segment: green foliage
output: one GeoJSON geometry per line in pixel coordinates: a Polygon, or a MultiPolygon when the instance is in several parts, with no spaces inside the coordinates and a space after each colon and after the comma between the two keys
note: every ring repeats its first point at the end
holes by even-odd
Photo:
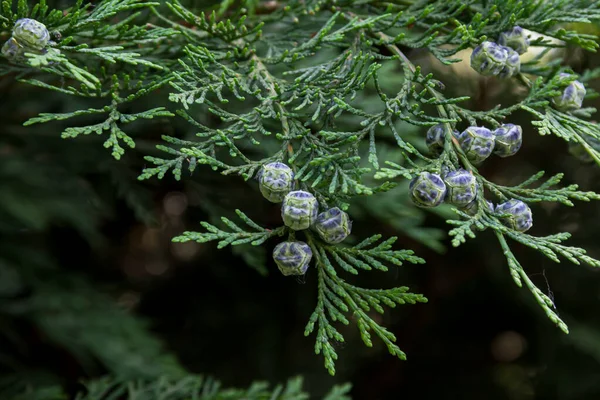
{"type": "Polygon", "coordinates": [[[365,270],[378,269],[387,272],[387,268],[380,260],[387,261],[398,266],[404,261],[423,264],[424,260],[414,256],[412,251],[397,251],[389,250],[397,238],[391,238],[380,243],[374,247],[368,248],[380,239],[380,235],[375,235],[349,249],[315,244],[314,238],[308,238],[317,260],[318,272],[318,299],[316,308],[309,320],[304,332],[306,336],[314,332],[316,322],[318,328],[316,334],[315,353],[321,353],[325,359],[325,366],[331,375],[335,374],[335,361],[338,357],[334,347],[336,342],[343,342],[344,338],[331,323],[338,321],[348,326],[349,321],[344,314],[350,312],[360,332],[361,337],[366,346],[372,347],[371,330],[384,342],[390,354],[404,360],[406,356],[395,343],[396,339],[395,335],[382,326],[367,314],[372,309],[380,314],[384,313],[383,305],[393,308],[398,304],[414,304],[418,302],[427,302],[426,298],[419,294],[408,293],[408,287],[398,287],[390,289],[366,289],[349,284],[338,275],[329,257],[335,260],[341,268],[353,274],[359,274],[356,268],[365,270]]]}
{"type": "Polygon", "coordinates": [[[201,243],[215,240],[219,240],[218,247],[221,248],[231,245],[233,246],[247,244],[249,243],[255,246],[261,245],[270,238],[276,236],[282,236],[285,232],[285,227],[280,227],[276,229],[267,229],[260,226],[250,219],[240,210],[236,210],[237,215],[251,228],[257,231],[246,232],[236,224],[225,217],[220,218],[223,222],[232,232],[224,231],[206,222],[200,224],[208,231],[207,233],[185,232],[180,236],[173,239],[176,242],[195,241],[201,243]]]}
{"type": "MultiPolygon", "coordinates": [[[[228,388],[223,388],[220,382],[213,379],[200,376],[189,375],[177,380],[162,378],[152,381],[121,381],[108,377],[86,382],[84,382],[84,388],[75,396],[75,400],[106,400],[119,398],[157,400],[182,400],[191,398],[201,400],[230,400],[237,399],[260,400],[302,400],[310,398],[303,390],[303,381],[301,377],[289,379],[286,383],[270,388],[268,383],[262,382],[255,382],[246,389],[228,388]]],[[[68,398],[58,387],[46,387],[33,390],[26,390],[24,394],[14,397],[14,400],[34,400],[38,399],[51,400],[59,400],[68,398]]],[[[348,384],[333,387],[322,399],[327,400],[349,400],[348,393],[352,386],[348,384]]]]}
{"type": "MultiPolygon", "coordinates": [[[[428,301],[425,297],[419,294],[408,293],[408,287],[400,287],[389,289],[366,289],[349,284],[337,274],[335,265],[349,273],[357,275],[359,270],[372,270],[389,271],[385,263],[401,266],[405,262],[416,264],[424,263],[423,259],[415,256],[412,250],[391,250],[397,238],[393,237],[378,243],[382,235],[375,235],[352,247],[342,247],[325,243],[316,235],[306,232],[308,242],[317,261],[318,275],[318,298],[316,307],[305,329],[306,337],[315,331],[315,323],[318,327],[315,348],[315,353],[324,355],[326,368],[333,375],[335,371],[334,361],[338,358],[332,341],[343,342],[343,337],[331,323],[338,321],[345,325],[350,324],[344,313],[352,313],[363,340],[367,346],[372,347],[370,330],[374,332],[386,345],[390,353],[404,360],[406,356],[395,343],[396,339],[393,334],[380,325],[367,314],[372,309],[379,313],[384,313],[383,305],[390,307],[428,301]]],[[[254,246],[262,245],[269,238],[287,233],[293,237],[294,231],[284,226],[273,229],[262,228],[240,211],[236,210],[237,215],[254,231],[246,231],[230,220],[223,216],[222,221],[232,232],[225,231],[205,222],[201,223],[208,232],[204,233],[186,232],[172,240],[176,242],[195,241],[201,243],[219,239],[218,247],[241,245],[250,243],[254,246]]]]}
{"type": "MultiPolygon", "coordinates": [[[[600,140],[600,125],[589,120],[595,111],[589,107],[566,113],[552,108],[551,99],[563,92],[565,82],[558,74],[567,71],[559,57],[549,63],[543,56],[551,49],[568,45],[594,52],[598,47],[597,37],[568,28],[565,23],[588,23],[600,19],[600,3],[583,0],[521,1],[473,1],[455,0],[386,2],[343,0],[292,1],[270,4],[249,0],[240,2],[224,1],[210,9],[194,9],[174,0],[161,3],[136,0],[103,0],[93,8],[79,0],[68,10],[51,10],[44,0],[30,9],[24,0],[15,4],[5,0],[0,15],[0,31],[9,32],[17,18],[28,17],[44,22],[56,39],[43,54],[27,54],[26,62],[19,64],[0,63],[0,75],[65,96],[93,101],[97,106],[60,113],[43,112],[27,121],[24,125],[84,122],[63,129],[62,138],[108,133],[105,145],[117,160],[125,155],[125,147],[134,148],[137,141],[121,128],[139,121],[178,116],[195,131],[194,137],[178,137],[165,133],[138,179],[164,178],[169,171],[179,181],[184,173],[209,173],[202,166],[252,182],[264,164],[283,161],[293,169],[299,190],[312,192],[322,208],[338,206],[352,215],[353,206],[369,208],[370,198],[392,190],[400,177],[410,180],[424,171],[441,175],[448,170],[467,169],[478,181],[478,210],[473,216],[459,209],[448,219],[453,246],[458,246],[484,229],[495,233],[516,285],[525,284],[551,321],[567,333],[567,325],[554,313],[552,300],[531,282],[508,243],[507,238],[536,250],[557,263],[560,255],[573,263],[600,267],[600,262],[587,255],[583,249],[564,245],[568,232],[540,237],[512,230],[501,223],[502,215],[488,209],[485,194],[500,202],[515,198],[527,203],[554,202],[573,207],[573,200],[587,201],[600,199],[597,193],[579,191],[576,185],[560,187],[561,173],[536,186],[544,172],[511,187],[491,182],[470,162],[451,132],[480,124],[494,130],[518,112],[527,112],[540,135],[550,134],[579,145],[600,165],[600,150],[591,143],[600,140]],[[461,62],[464,51],[517,26],[545,36],[532,40],[530,46],[546,48],[542,55],[522,64],[521,73],[508,82],[525,92],[514,103],[479,112],[467,108],[469,97],[446,95],[445,84],[405,54],[411,49],[424,49],[445,65],[461,62]],[[422,139],[406,132],[409,125],[425,129],[441,123],[445,130],[445,147],[438,157],[425,152],[422,139]],[[141,98],[164,94],[164,106],[134,111],[141,98]],[[397,70],[397,82],[384,85],[381,71],[391,67],[397,70]],[[387,159],[383,150],[392,143],[402,155],[400,160],[387,159]]],[[[263,246],[271,238],[303,236],[312,249],[318,288],[315,308],[305,329],[305,335],[316,334],[315,352],[323,355],[326,369],[335,374],[336,344],[345,340],[333,323],[356,324],[363,342],[371,348],[373,333],[384,343],[391,354],[405,360],[393,334],[372,316],[398,304],[427,302],[424,296],[407,292],[409,288],[370,289],[348,283],[340,274],[377,270],[385,273],[392,266],[424,263],[409,250],[394,250],[396,238],[383,239],[379,234],[335,246],[323,242],[311,231],[295,232],[284,226],[268,228],[236,209],[244,227],[223,216],[225,228],[203,221],[204,232],[184,232],[173,241],[218,242],[218,248],[241,245],[263,246]]],[[[413,232],[411,236],[431,247],[440,247],[433,235],[413,232]]],[[[599,70],[572,76],[586,84],[600,75],[599,70]]],[[[249,249],[247,263],[258,263],[265,258],[249,249]]],[[[139,396],[145,390],[167,390],[157,386],[150,388],[127,386],[139,396]]]]}

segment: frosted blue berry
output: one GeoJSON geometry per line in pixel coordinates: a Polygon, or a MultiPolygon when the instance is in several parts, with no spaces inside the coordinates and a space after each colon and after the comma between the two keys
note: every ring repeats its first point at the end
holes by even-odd
{"type": "Polygon", "coordinates": [[[445,129],[443,124],[438,124],[428,129],[426,136],[426,144],[429,150],[432,154],[437,155],[441,154],[444,148],[445,140],[445,129]]]}
{"type": "Polygon", "coordinates": [[[303,191],[292,191],[286,195],[283,201],[281,212],[284,224],[294,230],[302,230],[307,229],[316,221],[318,210],[318,203],[316,198],[311,193],[303,191]]]}
{"type": "Polygon", "coordinates": [[[572,111],[581,108],[584,98],[586,94],[586,90],[584,86],[581,82],[577,81],[573,81],[563,90],[562,94],[561,94],[553,98],[553,103],[559,111],[572,111]]]}
{"type": "Polygon", "coordinates": [[[24,48],[12,37],[5,42],[1,50],[2,54],[10,61],[16,61],[22,58],[25,52],[24,48]]]}
{"type": "Polygon", "coordinates": [[[473,126],[455,136],[467,157],[471,161],[477,164],[482,162],[491,155],[495,144],[494,135],[488,128],[473,126]]]}
{"type": "Polygon", "coordinates": [[[522,143],[522,129],[520,126],[512,124],[504,124],[493,132],[495,137],[494,154],[495,154],[501,157],[507,157],[516,154],[521,147],[522,143]]]}
{"type": "Polygon", "coordinates": [[[520,58],[518,53],[514,50],[508,47],[503,47],[507,54],[507,58],[504,66],[500,72],[498,73],[498,77],[503,78],[509,78],[519,73],[520,71],[520,58]]]}
{"type": "Polygon", "coordinates": [[[424,207],[435,207],[442,203],[446,194],[446,186],[442,179],[439,175],[426,172],[422,172],[410,182],[409,189],[412,200],[417,206],[424,207]]]}
{"type": "Polygon", "coordinates": [[[341,243],[350,233],[352,224],[347,213],[336,207],[334,207],[318,215],[314,227],[317,232],[323,241],[332,244],[341,243]]]}
{"type": "Polygon", "coordinates": [[[273,258],[280,271],[284,276],[297,275],[304,275],[309,266],[309,264],[312,257],[312,252],[310,246],[304,242],[300,241],[287,241],[278,244],[273,251],[273,258]]]}
{"type": "Polygon", "coordinates": [[[519,54],[524,54],[527,50],[530,44],[530,42],[523,28],[514,25],[513,29],[505,32],[503,32],[499,35],[498,42],[500,45],[509,47],[515,50],[519,54]]]}
{"type": "Polygon", "coordinates": [[[294,174],[291,168],[284,164],[279,162],[275,162],[264,165],[259,176],[259,187],[261,192],[266,199],[272,202],[277,203],[282,202],[285,196],[293,189],[294,183],[294,174]]]}
{"type": "Polygon", "coordinates": [[[487,41],[482,43],[473,50],[471,57],[471,67],[484,76],[488,76],[497,75],[505,68],[508,56],[507,49],[493,42],[487,41]]]}
{"type": "Polygon", "coordinates": [[[40,51],[44,49],[47,46],[50,39],[50,35],[45,25],[33,19],[26,18],[17,20],[13,28],[13,37],[21,46],[40,51]]]}
{"type": "Polygon", "coordinates": [[[499,217],[500,221],[506,226],[512,229],[520,232],[524,232],[530,229],[533,224],[532,214],[531,210],[527,204],[519,200],[512,199],[504,203],[497,205],[495,212],[498,214],[509,214],[505,217],[499,217]]]}
{"type": "Polygon", "coordinates": [[[478,184],[476,178],[468,170],[460,169],[448,173],[443,179],[447,189],[446,201],[458,207],[464,207],[473,202],[477,196],[478,184]]]}

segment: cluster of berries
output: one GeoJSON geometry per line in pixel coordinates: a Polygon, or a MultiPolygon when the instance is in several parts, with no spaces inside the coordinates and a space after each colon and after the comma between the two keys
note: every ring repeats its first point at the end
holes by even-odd
{"type": "Polygon", "coordinates": [[[25,53],[43,54],[50,40],[50,35],[45,25],[33,19],[25,18],[16,21],[12,32],[12,36],[6,41],[1,50],[2,54],[10,61],[19,61],[23,59],[25,53]]]}
{"type": "MultiPolygon", "coordinates": [[[[310,193],[302,190],[295,190],[294,174],[291,168],[283,163],[275,162],[263,166],[258,178],[260,191],[266,199],[274,203],[282,203],[281,213],[284,224],[295,231],[312,228],[325,243],[336,244],[342,242],[351,232],[351,222],[347,213],[336,207],[330,208],[320,213],[318,212],[319,206],[317,199],[310,193]]],[[[287,241],[277,245],[273,251],[273,258],[279,269],[283,275],[301,275],[305,273],[312,257],[311,247],[307,243],[300,241],[287,241]]]]}
{"type": "MultiPolygon", "coordinates": [[[[471,126],[462,132],[454,131],[453,135],[457,140],[468,159],[475,164],[479,164],[489,157],[493,153],[501,157],[508,157],[517,153],[521,147],[522,143],[522,127],[512,124],[505,124],[493,131],[484,127],[471,126]]],[[[427,133],[426,138],[426,144],[431,152],[438,155],[443,151],[445,144],[445,129],[443,123],[430,128],[427,133]]]]}
{"type": "MultiPolygon", "coordinates": [[[[409,189],[413,202],[420,207],[435,207],[444,202],[451,204],[461,209],[467,214],[474,215],[478,209],[478,195],[479,187],[476,177],[470,172],[464,169],[458,169],[444,174],[444,176],[428,172],[422,172],[410,182],[409,189]]],[[[520,126],[512,124],[505,124],[493,131],[483,127],[470,127],[461,133],[454,131],[453,135],[461,147],[468,159],[474,163],[480,163],[493,153],[501,157],[513,156],[520,148],[522,144],[522,130],[520,126]]],[[[499,219],[508,227],[523,232],[531,228],[533,223],[531,211],[527,205],[519,200],[510,200],[495,207],[491,202],[486,201],[490,212],[495,212],[502,215],[499,219]]],[[[432,127],[427,131],[426,142],[428,147],[433,154],[440,154],[443,150],[445,143],[445,127],[441,124],[432,127]]]]}
{"type": "MultiPolygon", "coordinates": [[[[409,189],[413,202],[420,207],[435,207],[444,202],[457,206],[467,214],[474,215],[478,209],[478,202],[477,198],[479,186],[476,179],[468,170],[460,169],[447,173],[443,178],[439,175],[427,172],[422,172],[410,182],[409,189]]],[[[501,222],[506,226],[517,231],[524,232],[530,229],[533,224],[532,213],[527,204],[519,200],[513,199],[495,206],[490,201],[486,201],[489,211],[498,214],[501,222]]]]}
{"type": "MultiPolygon", "coordinates": [[[[499,34],[498,43],[487,41],[482,43],[473,50],[471,57],[471,67],[484,76],[497,76],[501,78],[510,78],[520,72],[520,60],[519,55],[525,53],[529,46],[530,42],[523,29],[516,25],[512,30],[499,34]]],[[[569,111],[573,111],[581,108],[586,92],[584,85],[578,81],[572,81],[567,84],[562,93],[553,99],[554,106],[559,110],[564,112],[569,111]]],[[[570,79],[571,74],[561,73],[558,78],[566,81],[570,79]]]]}
{"type": "Polygon", "coordinates": [[[510,78],[520,72],[520,60],[519,55],[525,53],[529,46],[529,40],[525,33],[521,27],[516,26],[510,31],[501,33],[497,43],[486,41],[482,43],[473,50],[471,57],[471,67],[483,75],[488,76],[498,76],[502,78],[510,78]]]}

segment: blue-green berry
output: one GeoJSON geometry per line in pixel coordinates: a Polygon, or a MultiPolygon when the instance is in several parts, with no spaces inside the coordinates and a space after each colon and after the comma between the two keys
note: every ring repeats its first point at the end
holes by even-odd
{"type": "Polygon", "coordinates": [[[530,229],[533,225],[532,212],[528,205],[520,200],[512,199],[504,203],[497,205],[495,211],[498,214],[508,214],[507,216],[499,217],[500,221],[506,226],[512,229],[520,232],[524,232],[530,229]]]}
{"type": "Polygon", "coordinates": [[[42,50],[47,46],[50,39],[50,35],[45,25],[33,19],[25,18],[16,21],[16,22],[13,28],[13,37],[21,46],[40,51],[42,50]]]}
{"type": "Polygon", "coordinates": [[[441,154],[444,149],[445,139],[445,129],[443,124],[438,124],[428,129],[426,136],[426,144],[429,150],[432,154],[437,155],[441,154]]]}
{"type": "Polygon", "coordinates": [[[309,264],[312,257],[312,251],[309,245],[301,241],[287,241],[278,244],[273,251],[273,258],[283,276],[298,275],[304,275],[309,266],[309,264]]]}
{"type": "Polygon", "coordinates": [[[10,39],[5,42],[1,50],[2,54],[10,61],[18,61],[24,57],[25,50],[15,39],[11,37],[10,39]]]}
{"type": "Polygon", "coordinates": [[[476,164],[480,163],[490,156],[495,146],[494,135],[488,128],[473,126],[455,136],[468,159],[476,164]]]}
{"type": "Polygon", "coordinates": [[[512,30],[507,31],[503,32],[499,35],[498,42],[500,45],[509,47],[515,50],[519,54],[524,54],[528,49],[530,42],[525,32],[522,28],[518,26],[514,26],[512,30]]]}
{"type": "Polygon", "coordinates": [[[445,183],[439,175],[426,172],[422,172],[410,182],[409,189],[412,200],[417,206],[424,207],[433,207],[437,206],[443,202],[447,191],[445,183]]]}
{"type": "Polygon", "coordinates": [[[500,72],[498,73],[498,77],[503,78],[509,78],[519,73],[520,71],[520,58],[518,53],[514,50],[512,48],[503,46],[503,48],[507,54],[507,58],[504,66],[500,72]]]}
{"type": "Polygon", "coordinates": [[[283,201],[281,212],[283,221],[285,225],[294,230],[302,230],[307,229],[316,221],[318,210],[318,203],[316,198],[311,193],[304,191],[292,191],[286,195],[283,201]]]}
{"type": "Polygon", "coordinates": [[[446,202],[454,205],[458,207],[464,207],[473,202],[477,198],[478,184],[476,178],[468,170],[461,169],[447,173],[443,179],[447,189],[446,202]]]}
{"type": "Polygon", "coordinates": [[[350,234],[352,223],[349,218],[348,214],[337,207],[335,207],[319,214],[318,215],[314,227],[317,232],[323,241],[332,244],[341,243],[350,234]]]}
{"type": "Polygon", "coordinates": [[[573,81],[563,90],[562,94],[554,97],[553,102],[554,106],[560,111],[572,111],[581,108],[584,98],[586,94],[586,90],[584,86],[581,82],[577,81],[573,81]]]}
{"type": "Polygon", "coordinates": [[[508,56],[508,54],[505,48],[495,43],[486,40],[474,49],[471,56],[471,67],[484,76],[490,76],[497,75],[505,68],[508,56]]]}
{"type": "Polygon", "coordinates": [[[259,187],[261,192],[266,199],[272,202],[277,203],[282,202],[284,198],[289,192],[293,190],[294,182],[294,174],[291,168],[285,164],[280,162],[274,162],[263,166],[259,176],[259,187]]]}
{"type": "Polygon", "coordinates": [[[493,132],[495,137],[494,154],[495,154],[501,157],[508,157],[517,153],[521,147],[522,143],[522,129],[519,125],[509,124],[504,124],[493,132]]]}

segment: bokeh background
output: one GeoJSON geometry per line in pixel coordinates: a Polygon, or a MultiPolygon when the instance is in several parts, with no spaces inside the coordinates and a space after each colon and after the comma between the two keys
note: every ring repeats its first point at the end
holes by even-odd
{"type": "MultiPolygon", "coordinates": [[[[65,112],[98,105],[15,82],[14,76],[0,77],[0,388],[11,394],[16,387],[62,384],[70,393],[79,390],[79,380],[109,374],[125,378],[154,378],[184,370],[215,376],[227,386],[246,386],[256,380],[280,382],[294,375],[304,375],[306,389],[317,399],[335,383],[352,382],[354,399],[422,398],[527,400],[532,399],[600,399],[600,271],[566,262],[556,264],[528,248],[514,244],[515,253],[535,283],[554,299],[559,313],[572,332],[564,335],[547,320],[527,290],[515,287],[494,235],[485,231],[458,249],[450,248],[445,220],[453,213],[447,208],[426,212],[414,208],[407,199],[405,181],[388,193],[355,201],[350,209],[356,239],[375,232],[399,236],[398,246],[414,249],[428,263],[360,275],[361,285],[377,288],[404,285],[429,297],[429,303],[398,307],[380,318],[395,333],[408,361],[393,359],[379,342],[371,349],[364,347],[355,327],[341,328],[347,342],[338,351],[337,376],[330,377],[313,351],[314,337],[303,337],[304,328],[317,299],[314,268],[301,280],[281,276],[268,255],[275,243],[270,241],[264,250],[247,248],[217,250],[215,244],[171,243],[171,238],[186,230],[199,230],[202,219],[212,221],[239,208],[267,227],[280,224],[279,209],[262,198],[255,183],[222,176],[203,166],[177,183],[171,176],[142,182],[135,179],[146,164],[142,156],[155,153],[162,134],[193,138],[194,129],[178,118],[134,124],[128,128],[138,146],[119,161],[112,160],[99,135],[61,140],[62,123],[23,127],[23,122],[41,112],[65,112]]],[[[490,158],[480,171],[491,180],[513,185],[541,169],[550,174],[565,172],[565,183],[576,183],[586,190],[600,191],[600,167],[574,158],[560,138],[539,136],[522,113],[510,121],[524,125],[524,148],[511,159],[490,158]]],[[[471,95],[470,108],[483,110],[515,101],[522,94],[514,81],[501,83],[474,75],[466,63],[444,68],[419,51],[406,51],[410,58],[432,70],[446,85],[448,95],[471,95]]],[[[533,234],[544,235],[561,231],[573,232],[572,244],[586,248],[592,256],[600,257],[599,233],[600,203],[577,203],[574,208],[544,203],[535,205],[533,234]]],[[[599,65],[600,56],[571,49],[560,53],[576,72],[599,65]]],[[[402,82],[398,65],[385,64],[381,80],[386,88],[402,82]]],[[[130,106],[132,110],[167,103],[165,90],[130,106]]],[[[404,124],[400,131],[417,145],[423,146],[424,131],[404,124]]],[[[399,151],[382,139],[381,158],[400,160],[399,151]]],[[[362,101],[368,104],[373,91],[365,91],[362,101]]]]}

